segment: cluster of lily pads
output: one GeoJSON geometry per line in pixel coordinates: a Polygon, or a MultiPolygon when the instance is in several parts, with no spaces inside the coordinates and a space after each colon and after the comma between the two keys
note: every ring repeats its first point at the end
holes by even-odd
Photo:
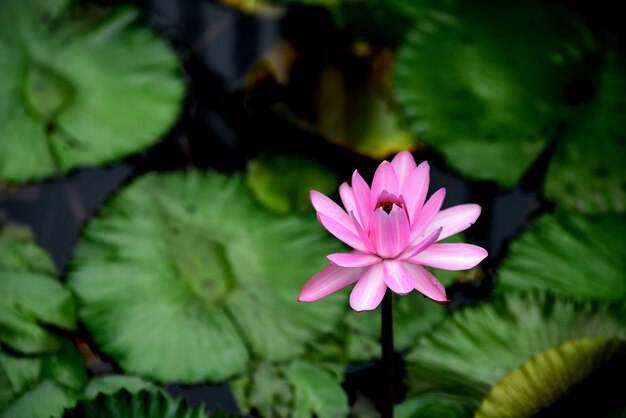
{"type": "MultiPolygon", "coordinates": [[[[398,417],[445,416],[531,416],[541,411],[584,411],[583,390],[602,398],[595,406],[610,412],[624,410],[613,382],[621,381],[626,363],[626,266],[625,175],[623,163],[624,59],[612,45],[560,4],[535,1],[496,7],[491,2],[327,1],[318,2],[329,9],[336,25],[356,39],[350,53],[367,75],[351,80],[339,65],[327,64],[320,73],[316,115],[302,115],[287,101],[273,108],[279,114],[354,152],[378,158],[405,148],[438,152],[450,168],[470,180],[494,181],[505,187],[517,185],[536,160],[552,149],[542,190],[544,198],[557,208],[538,215],[512,242],[495,272],[496,285],[488,299],[452,311],[414,295],[394,299],[395,349],[406,356],[406,398],[395,408],[398,417]],[[367,15],[356,13],[361,6],[381,11],[367,15]]],[[[377,416],[368,404],[351,405],[342,384],[348,364],[372,362],[380,356],[378,315],[350,311],[345,290],[313,305],[296,302],[300,287],[341,247],[317,223],[307,201],[308,188],[331,194],[337,188],[337,173],[310,156],[274,153],[251,159],[245,172],[229,174],[198,170],[143,174],[121,188],[86,225],[67,271],[60,276],[47,255],[21,228],[5,228],[0,237],[0,417],[147,416],[156,411],[170,417],[204,416],[207,412],[172,399],[162,388],[168,382],[195,384],[228,381],[240,410],[266,417],[304,417],[377,416]],[[90,377],[86,365],[94,350],[112,360],[117,374],[90,377]]],[[[65,1],[0,1],[0,181],[13,184],[61,175],[81,167],[107,164],[155,144],[178,119],[185,89],[179,60],[164,40],[144,25],[137,9],[74,8],[65,1]]],[[[446,287],[463,277],[437,274],[446,287]]]]}

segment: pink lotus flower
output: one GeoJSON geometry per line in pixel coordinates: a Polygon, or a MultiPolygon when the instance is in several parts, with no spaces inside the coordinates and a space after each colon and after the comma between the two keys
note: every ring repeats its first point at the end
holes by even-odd
{"type": "Polygon", "coordinates": [[[439,189],[425,202],[430,180],[428,163],[424,162],[417,166],[411,154],[402,150],[391,162],[383,161],[375,172],[371,189],[357,171],[353,174],[351,186],[346,182],[341,185],[339,191],[345,210],[324,195],[316,191],[310,191],[310,197],[320,223],[332,234],[355,250],[349,253],[335,253],[327,257],[331,263],[311,278],[300,292],[299,301],[312,302],[325,297],[352,284],[357,283],[350,295],[350,306],[357,311],[373,310],[379,305],[388,287],[402,296],[415,289],[426,296],[438,302],[447,302],[445,288],[423,265],[450,270],[462,270],[474,267],[488,255],[483,248],[469,244],[437,244],[436,242],[467,229],[479,216],[481,209],[477,204],[464,204],[440,210],[445,196],[445,189],[439,189]]]}

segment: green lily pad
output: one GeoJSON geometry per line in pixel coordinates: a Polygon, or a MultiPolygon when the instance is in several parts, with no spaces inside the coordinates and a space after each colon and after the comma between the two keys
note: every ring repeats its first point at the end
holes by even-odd
{"type": "Polygon", "coordinates": [[[292,389],[284,374],[284,367],[264,361],[261,361],[254,365],[251,371],[246,375],[231,381],[230,386],[239,408],[243,413],[249,412],[253,409],[259,412],[260,416],[267,418],[287,418],[291,416],[293,401],[293,396],[292,389]]]}
{"type": "Polygon", "coordinates": [[[46,274],[51,276],[56,274],[56,270],[53,262],[48,253],[40,247],[34,243],[31,231],[27,228],[16,225],[9,225],[4,228],[0,234],[0,270],[15,270],[46,274]]]}
{"type": "Polygon", "coordinates": [[[69,291],[53,278],[46,275],[19,271],[0,270],[0,295],[0,342],[17,351],[24,353],[38,353],[58,350],[62,343],[62,338],[48,329],[46,325],[71,330],[76,327],[75,309],[73,297],[69,291]]]}
{"type": "Polygon", "coordinates": [[[58,17],[53,22],[43,17],[51,14],[36,0],[5,0],[0,5],[0,66],[3,70],[0,89],[0,179],[12,181],[24,181],[67,172],[79,166],[108,163],[153,144],[171,127],[179,114],[184,88],[177,58],[168,46],[149,29],[138,24],[138,10],[131,8],[122,8],[101,17],[73,13],[71,17],[58,17]]]}
{"type": "Polygon", "coordinates": [[[109,395],[113,395],[118,392],[123,391],[130,393],[137,393],[142,391],[155,392],[161,390],[152,383],[135,376],[119,375],[107,375],[103,376],[97,377],[89,381],[84,391],[84,397],[88,399],[95,399],[99,394],[109,395]]]}
{"type": "Polygon", "coordinates": [[[270,215],[254,203],[246,191],[242,176],[227,177],[214,173],[192,173],[148,174],[126,188],[103,209],[101,215],[88,224],[76,254],[69,280],[81,303],[80,316],[101,349],[115,359],[125,370],[161,381],[197,382],[206,380],[219,381],[245,371],[250,354],[279,362],[303,353],[308,342],[321,333],[330,331],[345,308],[343,300],[333,297],[311,304],[297,303],[297,296],[302,285],[326,263],[325,255],[341,250],[339,244],[330,238],[313,218],[278,218],[270,215]]]}
{"type": "Polygon", "coordinates": [[[287,377],[294,390],[294,408],[292,416],[295,418],[304,418],[314,416],[321,418],[334,418],[347,416],[349,409],[347,396],[340,385],[331,374],[309,363],[302,361],[295,361],[289,367],[286,372],[287,377]]]}
{"type": "Polygon", "coordinates": [[[82,356],[74,346],[67,342],[63,342],[61,349],[55,353],[34,357],[21,357],[0,351],[0,417],[4,418],[25,417],[56,417],[61,415],[63,410],[74,405],[87,381],[87,374],[82,356]]]}
{"type": "Polygon", "coordinates": [[[10,406],[1,413],[0,417],[5,418],[49,418],[60,417],[63,413],[65,409],[73,407],[76,403],[77,398],[75,394],[71,391],[51,380],[47,380],[38,384],[15,400],[10,406]]]}
{"type": "Polygon", "coordinates": [[[403,402],[395,407],[395,414],[396,418],[419,418],[426,417],[449,418],[469,418],[473,416],[473,409],[472,405],[462,401],[441,396],[427,395],[422,397],[409,399],[403,402]]]}
{"type": "Polygon", "coordinates": [[[537,288],[550,290],[555,293],[573,296],[580,299],[597,299],[611,301],[623,301],[626,297],[626,261],[623,256],[626,251],[626,221],[618,215],[609,215],[593,217],[572,213],[558,212],[554,214],[545,214],[535,220],[530,229],[522,234],[512,242],[507,256],[499,270],[500,286],[504,292],[511,288],[520,289],[537,288]]]}
{"type": "Polygon", "coordinates": [[[579,74],[585,54],[594,48],[589,31],[572,14],[555,3],[547,4],[541,1],[506,3],[456,1],[444,6],[439,3],[415,17],[415,27],[407,34],[405,43],[399,50],[393,82],[395,95],[403,119],[417,140],[442,154],[450,166],[469,179],[493,180],[505,186],[514,186],[554,135],[564,114],[562,92],[567,83],[579,74]]]}
{"type": "Polygon", "coordinates": [[[553,348],[535,355],[518,368],[512,371],[494,386],[483,402],[476,414],[476,418],[506,417],[515,418],[542,416],[604,416],[619,417],[626,413],[626,406],[619,386],[624,387],[618,381],[623,380],[626,369],[626,340],[599,338],[594,340],[582,339],[568,342],[559,347],[553,348]],[[599,390],[598,385],[604,388],[599,390]],[[599,394],[600,399],[594,396],[599,394]]]}
{"type": "Polygon", "coordinates": [[[315,416],[322,418],[326,417],[330,418],[348,416],[348,399],[339,382],[339,378],[317,364],[302,360],[295,360],[290,364],[284,365],[261,362],[257,364],[251,374],[235,380],[230,384],[240,409],[244,412],[249,412],[253,409],[266,418],[310,417],[315,416]]]}
{"type": "Polygon", "coordinates": [[[615,319],[604,305],[576,303],[544,294],[520,294],[512,292],[489,302],[454,312],[449,319],[438,325],[436,329],[418,342],[408,356],[408,384],[410,393],[418,395],[426,390],[440,389],[448,393],[480,398],[497,382],[511,370],[521,365],[527,358],[536,353],[561,344],[569,340],[587,337],[622,337],[626,335],[626,326],[615,319]]]}
{"type": "Polygon", "coordinates": [[[623,125],[626,118],[626,98],[620,93],[626,90],[626,63],[621,52],[611,51],[606,53],[599,79],[595,88],[595,98],[581,109],[581,117],[568,128],[549,166],[544,186],[545,196],[568,208],[588,213],[622,212],[626,211],[626,170],[624,170],[624,148],[626,144],[623,125]]]}
{"type": "Polygon", "coordinates": [[[246,182],[251,193],[263,206],[279,214],[285,215],[291,213],[307,213],[312,211],[309,195],[309,190],[315,190],[328,195],[333,193],[337,188],[338,184],[336,175],[326,166],[309,157],[301,155],[282,153],[263,154],[247,163],[246,182]]]}
{"type": "Polygon", "coordinates": [[[199,418],[208,416],[202,405],[193,409],[188,407],[181,397],[174,400],[159,392],[142,392],[134,394],[124,391],[111,395],[102,394],[93,399],[79,401],[75,408],[65,411],[64,418],[103,418],[114,417],[137,418],[151,417],[170,418],[199,418]]]}

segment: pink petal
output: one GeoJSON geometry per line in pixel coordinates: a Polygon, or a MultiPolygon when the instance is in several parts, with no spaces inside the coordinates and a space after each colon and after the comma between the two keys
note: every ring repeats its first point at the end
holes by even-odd
{"type": "Polygon", "coordinates": [[[356,210],[357,218],[365,231],[369,231],[369,225],[371,214],[373,211],[374,205],[371,201],[371,192],[369,187],[365,181],[355,169],[352,178],[352,187],[356,210]]]}
{"type": "Polygon", "coordinates": [[[479,216],[481,212],[481,207],[476,204],[464,204],[451,207],[440,211],[433,220],[426,230],[427,233],[438,228],[443,227],[443,230],[438,240],[444,239],[455,234],[463,231],[473,224],[479,216]]]}
{"type": "Polygon", "coordinates": [[[391,164],[395,170],[398,181],[399,189],[400,191],[404,190],[404,187],[408,180],[411,174],[416,168],[416,164],[414,159],[410,152],[406,151],[402,151],[395,156],[391,162],[391,164]]]}
{"type": "Polygon", "coordinates": [[[371,254],[349,253],[333,253],[335,254],[327,255],[327,259],[338,266],[351,268],[358,267],[362,267],[369,266],[382,261],[378,256],[371,254]]]}
{"type": "Polygon", "coordinates": [[[396,196],[400,195],[400,190],[398,186],[398,180],[393,166],[388,161],[383,161],[377,169],[374,175],[370,197],[371,204],[372,206],[376,204],[381,193],[385,191],[396,196]]]}
{"type": "Polygon", "coordinates": [[[314,275],[303,287],[299,295],[298,300],[302,302],[312,302],[323,298],[356,282],[365,272],[368,268],[345,268],[334,265],[329,265],[314,275]]]}
{"type": "Polygon", "coordinates": [[[384,258],[393,258],[405,250],[409,242],[410,229],[408,219],[404,210],[398,206],[394,205],[391,211],[388,215],[382,207],[375,211],[370,223],[370,239],[378,255],[384,258]]]}
{"type": "Polygon", "coordinates": [[[415,289],[424,295],[433,300],[440,302],[444,302],[448,301],[444,286],[427,270],[421,266],[405,262],[404,265],[412,273],[415,278],[415,289]]]}
{"type": "Polygon", "coordinates": [[[402,195],[406,203],[410,221],[412,226],[416,223],[416,219],[420,212],[425,201],[429,186],[430,177],[429,173],[430,169],[428,164],[425,160],[412,172],[402,191],[402,195]]]}
{"type": "Polygon", "coordinates": [[[332,219],[345,227],[355,234],[356,233],[349,216],[342,208],[329,198],[321,193],[314,190],[309,191],[311,203],[316,211],[328,218],[332,219]]]}
{"type": "Polygon", "coordinates": [[[444,188],[441,188],[434,193],[422,208],[417,217],[416,221],[411,224],[411,241],[413,241],[422,235],[438,213],[444,201],[446,192],[444,188]]]}
{"type": "Polygon", "coordinates": [[[402,261],[396,260],[383,260],[383,271],[385,284],[393,291],[401,295],[404,295],[412,291],[415,287],[415,278],[409,269],[407,269],[402,261]]]}
{"type": "MultiPolygon", "coordinates": [[[[338,222],[335,220],[318,212],[317,217],[319,222],[332,234],[337,238],[356,250],[363,252],[368,252],[368,248],[353,231],[343,224],[338,222]]],[[[349,219],[350,227],[354,228],[353,221],[349,219]]]]}
{"type": "Polygon", "coordinates": [[[360,240],[366,247],[369,253],[375,253],[375,250],[367,234],[356,219],[354,212],[350,212],[350,216],[352,220],[354,226],[357,231],[358,236],[360,240]]]}
{"type": "Polygon", "coordinates": [[[431,245],[437,241],[442,229],[441,227],[436,230],[431,232],[423,239],[414,246],[408,248],[397,258],[401,260],[410,258],[418,254],[431,245]]]}
{"type": "Polygon", "coordinates": [[[434,244],[424,250],[420,253],[409,259],[409,261],[423,265],[450,270],[463,270],[472,268],[482,261],[488,254],[486,250],[478,246],[470,244],[434,244]]]}
{"type": "Polygon", "coordinates": [[[339,192],[344,208],[348,214],[356,209],[355,206],[354,198],[351,186],[346,182],[345,182],[340,185],[339,192]]]}
{"type": "Polygon", "coordinates": [[[350,297],[350,304],[353,309],[357,311],[362,311],[373,310],[379,305],[383,298],[387,288],[383,276],[383,267],[382,263],[377,263],[370,267],[358,282],[352,291],[350,297]]]}

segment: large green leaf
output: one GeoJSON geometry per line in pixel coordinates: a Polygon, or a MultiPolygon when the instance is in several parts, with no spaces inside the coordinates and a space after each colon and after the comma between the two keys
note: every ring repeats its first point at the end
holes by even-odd
{"type": "Polygon", "coordinates": [[[277,218],[260,209],[248,195],[241,176],[227,177],[213,173],[192,172],[147,175],[125,189],[103,209],[101,216],[91,221],[79,246],[69,280],[81,303],[80,315],[102,350],[112,356],[126,370],[164,381],[172,380],[184,382],[224,379],[244,371],[251,354],[272,360],[285,360],[303,353],[306,345],[317,333],[330,331],[344,308],[344,302],[335,296],[312,304],[299,304],[297,298],[300,288],[326,262],[325,255],[340,250],[339,245],[311,218],[277,218]]]}
{"type": "Polygon", "coordinates": [[[142,392],[134,394],[124,391],[111,395],[100,395],[94,399],[79,401],[75,408],[66,411],[63,417],[68,418],[107,418],[111,417],[130,418],[158,417],[163,418],[196,418],[208,416],[203,407],[189,408],[181,398],[174,400],[158,392],[142,392]]]}
{"type": "Polygon", "coordinates": [[[325,371],[309,363],[301,361],[294,361],[287,370],[286,374],[289,381],[294,388],[294,408],[292,417],[297,418],[303,418],[315,416],[322,418],[329,418],[342,417],[348,415],[348,401],[347,396],[340,385],[336,381],[332,375],[325,371]]]}
{"type": "Polygon", "coordinates": [[[88,399],[95,399],[99,394],[112,395],[123,390],[131,393],[137,393],[143,391],[153,392],[160,390],[157,386],[136,376],[116,375],[108,375],[97,377],[89,381],[84,391],[84,397],[88,399]]]}
{"type": "Polygon", "coordinates": [[[594,47],[589,33],[574,15],[553,2],[531,1],[509,3],[484,1],[453,1],[448,3],[432,2],[435,6],[424,10],[415,17],[415,26],[407,35],[405,43],[400,49],[394,75],[394,91],[404,120],[418,141],[425,143],[443,155],[450,166],[469,178],[483,180],[494,180],[505,186],[514,186],[552,138],[562,117],[562,90],[579,72],[580,65],[587,51],[594,47]]]}
{"type": "Polygon", "coordinates": [[[47,418],[60,417],[65,409],[74,406],[77,398],[75,393],[51,380],[47,380],[38,384],[33,388],[19,396],[7,409],[3,411],[0,417],[5,418],[47,418]]]}
{"type": "Polygon", "coordinates": [[[519,418],[539,416],[586,416],[623,417],[626,412],[626,402],[623,398],[623,382],[626,369],[626,340],[599,338],[570,341],[562,345],[534,355],[521,366],[513,370],[494,386],[483,402],[476,414],[476,418],[497,418],[502,417],[519,418]]]}
{"type": "Polygon", "coordinates": [[[605,336],[626,336],[626,326],[615,319],[605,306],[576,303],[547,295],[534,293],[529,294],[507,293],[504,297],[453,313],[449,320],[442,323],[432,332],[418,342],[408,356],[409,367],[408,382],[410,392],[417,394],[429,389],[440,388],[453,393],[480,397],[508,372],[522,364],[529,356],[572,339],[605,336]]]}
{"type": "Polygon", "coordinates": [[[328,195],[332,194],[337,188],[338,184],[336,176],[329,168],[309,157],[302,155],[283,153],[274,153],[272,154],[263,154],[249,162],[246,174],[246,182],[251,193],[262,205],[279,214],[300,213],[305,213],[313,211],[309,196],[309,190],[315,190],[328,195]]]}
{"type": "Polygon", "coordinates": [[[513,288],[536,288],[547,289],[558,294],[569,295],[582,299],[598,299],[623,302],[626,298],[626,259],[622,256],[626,251],[626,222],[622,217],[615,215],[592,217],[558,211],[556,214],[545,214],[535,220],[530,229],[522,234],[512,242],[507,258],[503,262],[499,270],[500,285],[504,291],[513,288]]]}
{"type": "Polygon", "coordinates": [[[561,141],[553,159],[550,163],[544,186],[545,193],[547,197],[569,208],[589,213],[599,213],[613,211],[626,211],[626,170],[624,170],[624,148],[626,144],[624,137],[624,121],[626,117],[626,99],[622,93],[626,88],[626,63],[622,52],[610,51],[605,54],[602,70],[595,89],[595,98],[581,109],[581,117],[569,127],[561,141]]]}
{"type": "Polygon", "coordinates": [[[9,225],[4,228],[0,234],[0,270],[14,270],[27,271],[52,275],[56,275],[54,264],[48,253],[33,242],[32,234],[29,229],[15,225],[9,225]]]}
{"type": "Polygon", "coordinates": [[[287,418],[291,416],[293,401],[293,392],[284,374],[284,367],[279,365],[261,361],[254,365],[247,375],[241,377],[230,382],[230,386],[240,410],[245,413],[255,410],[263,417],[268,418],[287,418]]]}
{"type": "Polygon", "coordinates": [[[467,403],[453,399],[440,396],[427,395],[422,397],[409,399],[403,402],[395,407],[395,414],[396,418],[421,418],[426,417],[449,418],[468,418],[472,416],[473,409],[471,405],[467,403]]]}
{"type": "Polygon", "coordinates": [[[265,418],[317,417],[342,417],[348,415],[348,402],[347,397],[340,384],[337,377],[319,365],[303,360],[296,360],[287,365],[262,362],[258,363],[250,374],[232,382],[231,387],[241,410],[245,412],[256,411],[265,418]]]}
{"type": "Polygon", "coordinates": [[[6,0],[0,3],[0,68],[4,69],[0,82],[0,179],[22,181],[57,174],[83,165],[107,163],[152,144],[172,125],[178,114],[184,90],[176,57],[166,44],[150,30],[138,24],[138,11],[131,8],[118,9],[115,13],[86,15],[82,17],[60,18],[52,22],[44,18],[48,13],[36,0],[6,0]]]}
{"type": "Polygon", "coordinates": [[[42,274],[4,270],[0,270],[0,295],[0,341],[15,350],[25,353],[33,353],[51,351],[60,348],[61,338],[41,325],[50,325],[70,330],[75,328],[75,309],[73,297],[69,291],[53,278],[42,274]]]}
{"type": "Polygon", "coordinates": [[[35,357],[19,357],[0,350],[0,382],[3,386],[0,390],[0,414],[1,418],[26,417],[48,417],[59,416],[65,408],[72,406],[78,398],[87,381],[87,376],[83,358],[76,348],[68,342],[64,342],[61,349],[56,353],[35,357]]]}

